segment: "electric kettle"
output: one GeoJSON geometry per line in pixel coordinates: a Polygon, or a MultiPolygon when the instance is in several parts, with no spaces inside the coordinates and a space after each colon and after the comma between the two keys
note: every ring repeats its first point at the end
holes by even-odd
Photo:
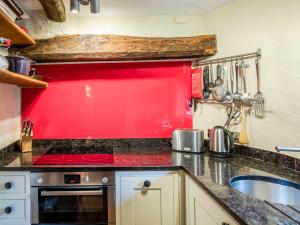
{"type": "Polygon", "coordinates": [[[209,134],[210,141],[209,152],[212,155],[218,157],[227,157],[231,156],[234,152],[234,143],[232,135],[230,131],[221,126],[217,126],[212,129],[210,129],[209,134]]]}

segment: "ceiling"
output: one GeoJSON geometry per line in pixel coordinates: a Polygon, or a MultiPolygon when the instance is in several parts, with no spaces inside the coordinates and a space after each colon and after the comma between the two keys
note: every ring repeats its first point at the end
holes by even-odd
{"type": "MultiPolygon", "coordinates": [[[[101,0],[101,11],[100,15],[107,16],[147,16],[170,15],[178,15],[195,14],[199,14],[221,6],[225,4],[234,1],[232,0],[101,0]]],[[[26,11],[41,10],[42,8],[38,0],[15,0],[23,6],[26,11]]],[[[91,14],[88,6],[81,6],[81,11],[80,16],[90,16],[91,14]]],[[[64,0],[67,11],[69,14],[70,0],[64,0]]]]}

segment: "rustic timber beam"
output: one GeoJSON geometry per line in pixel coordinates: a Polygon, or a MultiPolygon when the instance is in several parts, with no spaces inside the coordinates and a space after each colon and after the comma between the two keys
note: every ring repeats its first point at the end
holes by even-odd
{"type": "Polygon", "coordinates": [[[64,0],[39,0],[45,11],[48,18],[49,19],[56,22],[62,22],[66,21],[66,14],[65,7],[63,1],[64,0]]]}
{"type": "Polygon", "coordinates": [[[69,35],[65,36],[61,36],[48,39],[36,40],[37,44],[21,49],[12,50],[21,54],[38,62],[62,62],[85,61],[114,61],[149,60],[178,59],[191,59],[195,58],[200,59],[215,55],[217,51],[216,39],[216,35],[204,35],[192,37],[164,38],[134,37],[114,35],[69,35]]]}

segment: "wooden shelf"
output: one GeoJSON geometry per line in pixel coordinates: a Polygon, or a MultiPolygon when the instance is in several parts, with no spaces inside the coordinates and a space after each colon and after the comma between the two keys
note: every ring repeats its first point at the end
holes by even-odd
{"type": "Polygon", "coordinates": [[[24,31],[12,20],[0,9],[0,36],[6,38],[11,39],[13,45],[31,45],[36,43],[34,39],[31,37],[24,31]]]}
{"type": "Polygon", "coordinates": [[[114,35],[66,35],[47,39],[37,40],[36,45],[32,45],[24,48],[15,48],[10,51],[13,52],[19,52],[20,54],[37,62],[71,62],[94,61],[110,62],[125,61],[154,60],[176,60],[183,59],[187,60],[194,59],[205,59],[216,54],[217,50],[217,44],[216,35],[204,35],[189,37],[160,38],[158,37],[138,37],[114,35]]]}
{"type": "Polygon", "coordinates": [[[0,69],[0,83],[5,83],[15,85],[26,88],[46,88],[48,85],[48,83],[43,81],[38,80],[30,77],[12,72],[9,71],[4,69],[0,69]]]}

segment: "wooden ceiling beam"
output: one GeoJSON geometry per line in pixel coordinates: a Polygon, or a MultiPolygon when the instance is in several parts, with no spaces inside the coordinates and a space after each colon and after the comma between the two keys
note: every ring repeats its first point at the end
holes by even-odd
{"type": "Polygon", "coordinates": [[[65,22],[66,20],[66,12],[63,0],[39,0],[45,11],[48,18],[49,19],[56,22],[65,22]]]}
{"type": "Polygon", "coordinates": [[[203,35],[191,37],[163,38],[139,37],[134,37],[114,35],[67,35],[47,39],[37,40],[38,44],[21,49],[17,49],[11,50],[19,53],[38,62],[62,62],[85,61],[121,61],[144,60],[184,59],[204,59],[216,54],[217,50],[216,35],[203,35]]]}

